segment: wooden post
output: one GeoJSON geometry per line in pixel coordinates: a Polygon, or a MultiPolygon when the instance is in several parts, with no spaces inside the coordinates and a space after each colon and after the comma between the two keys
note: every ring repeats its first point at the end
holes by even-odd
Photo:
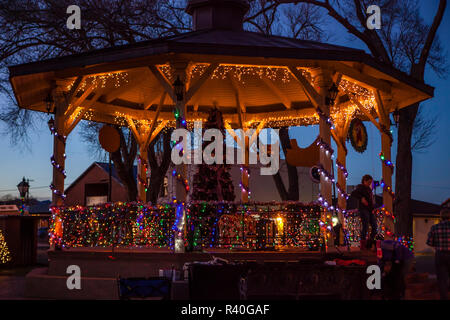
{"type": "MultiPolygon", "coordinates": [[[[393,214],[393,197],[387,189],[388,186],[393,191],[392,184],[392,178],[393,170],[382,162],[381,164],[382,168],[382,175],[385,186],[383,189],[383,204],[385,208],[389,213],[393,214]]],[[[386,160],[392,161],[391,156],[391,141],[390,136],[383,132],[381,134],[381,140],[382,152],[386,160]]],[[[385,226],[395,233],[395,225],[393,219],[387,219],[385,215],[384,224],[385,226]]],[[[385,122],[384,125],[385,129],[388,130],[390,129],[390,122],[385,122]]]]}
{"type": "MultiPolygon", "coordinates": [[[[330,71],[322,68],[313,70],[312,75],[315,80],[314,86],[320,96],[320,102],[318,106],[326,116],[330,116],[330,106],[326,104],[326,98],[328,95],[328,90],[332,84],[332,75],[330,71]]],[[[330,205],[332,204],[332,182],[324,179],[324,175],[321,175],[320,186],[320,192],[324,200],[330,205]]],[[[331,146],[331,129],[329,124],[320,116],[319,125],[319,136],[321,140],[331,146]]],[[[326,171],[331,174],[332,172],[332,167],[331,154],[327,154],[325,150],[321,148],[320,153],[320,162],[326,171]]],[[[327,251],[330,247],[334,247],[334,238],[327,232],[326,243],[327,251]]],[[[323,219],[327,221],[331,226],[331,215],[328,211],[323,219]]]]}
{"type": "Polygon", "coordinates": [[[139,154],[140,158],[138,162],[138,200],[140,201],[147,202],[147,170],[148,164],[147,166],[148,153],[145,145],[140,143],[139,148],[139,154]]]}
{"type": "Polygon", "coordinates": [[[55,165],[60,165],[60,170],[53,165],[53,173],[52,186],[53,184],[52,201],[52,205],[60,206],[64,204],[64,200],[62,196],[64,192],[64,187],[65,175],[61,171],[65,169],[65,137],[66,133],[65,122],[66,118],[65,113],[68,107],[62,92],[54,90],[53,94],[53,98],[55,102],[55,115],[54,128],[58,135],[53,135],[53,157],[55,165]]]}
{"type": "MultiPolygon", "coordinates": [[[[342,166],[346,167],[346,158],[347,152],[342,144],[338,144],[338,149],[337,160],[342,166]]],[[[337,173],[337,178],[338,176],[337,182],[342,190],[346,193],[346,178],[343,172],[338,167],[336,171],[337,173]]],[[[338,197],[338,206],[340,209],[345,210],[346,208],[346,201],[345,197],[339,196],[338,197]]]]}
{"type": "MultiPolygon", "coordinates": [[[[326,116],[330,116],[330,106],[326,105],[325,101],[328,94],[328,90],[331,86],[332,82],[332,78],[331,74],[328,70],[322,69],[317,69],[313,75],[315,79],[315,86],[322,99],[320,107],[322,111],[326,116]]],[[[322,140],[329,145],[331,145],[331,129],[328,123],[322,118],[320,118],[319,123],[319,135],[322,140]]],[[[332,204],[332,184],[330,181],[326,181],[322,175],[320,185],[321,194],[328,203],[332,204]]],[[[330,173],[332,172],[332,168],[331,155],[327,155],[324,149],[321,149],[320,154],[320,163],[323,165],[324,169],[330,173]]]]}
{"type": "Polygon", "coordinates": [[[242,182],[241,191],[241,199],[242,203],[247,203],[249,200],[249,192],[248,194],[249,186],[249,178],[247,174],[249,171],[249,160],[250,140],[249,136],[246,135],[245,132],[248,128],[243,128],[243,135],[244,143],[243,148],[244,148],[243,152],[245,153],[245,162],[242,166],[243,169],[241,173],[241,184],[242,182]]]}
{"type": "MultiPolygon", "coordinates": [[[[174,80],[178,77],[184,85],[183,88],[183,100],[176,99],[175,104],[175,110],[179,115],[179,119],[183,119],[186,120],[186,107],[185,103],[186,95],[186,70],[188,66],[188,63],[184,61],[170,63],[174,70],[174,80]]],[[[175,181],[176,187],[176,199],[181,202],[185,202],[187,198],[187,193],[186,189],[182,183],[175,181]]],[[[184,163],[176,166],[176,170],[179,175],[185,179],[187,179],[187,167],[184,163]]],[[[186,128],[186,124],[182,124],[181,121],[176,121],[176,128],[186,128]]],[[[187,142],[190,143],[190,141],[187,142]]]]}
{"type": "MultiPolygon", "coordinates": [[[[387,105],[388,101],[392,100],[390,96],[382,95],[379,90],[375,90],[375,98],[376,102],[375,107],[379,120],[379,127],[381,138],[381,142],[382,152],[385,160],[389,160],[392,161],[391,157],[392,157],[391,153],[392,137],[390,134],[390,124],[389,111],[391,106],[387,105]]],[[[385,208],[389,213],[393,214],[393,197],[390,192],[393,192],[392,177],[393,171],[390,167],[385,165],[381,160],[382,175],[384,183],[383,192],[383,204],[385,208]]],[[[390,229],[395,234],[395,225],[393,220],[385,216],[384,219],[384,226],[390,229]]]]}

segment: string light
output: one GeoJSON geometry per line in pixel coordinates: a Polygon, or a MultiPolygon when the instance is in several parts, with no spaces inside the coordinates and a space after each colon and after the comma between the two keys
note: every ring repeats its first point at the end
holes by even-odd
{"type": "MultiPolygon", "coordinates": [[[[54,126],[54,121],[50,120],[48,123],[51,134],[55,137],[61,142],[63,143],[65,149],[66,144],[67,136],[66,136],[59,134],[54,126]]],[[[63,165],[57,162],[54,155],[52,155],[50,159],[51,161],[52,166],[57,169],[57,171],[61,173],[65,179],[66,177],[66,172],[63,165]]],[[[57,189],[53,183],[49,186],[52,191],[52,193],[58,196],[63,200],[67,197],[66,196],[61,190],[57,189]]],[[[66,154],[64,153],[62,158],[66,159],[66,154]]]]}
{"type": "Polygon", "coordinates": [[[388,159],[386,159],[383,152],[380,152],[379,155],[381,162],[382,160],[383,165],[387,166],[388,167],[392,170],[394,170],[394,164],[388,159]]]}
{"type": "Polygon", "coordinates": [[[337,159],[336,161],[336,166],[337,166],[340,171],[341,169],[341,171],[346,179],[348,178],[348,172],[344,165],[342,165],[337,159]]]}
{"type": "Polygon", "coordinates": [[[0,229],[0,265],[8,263],[10,260],[11,262],[11,255],[8,246],[4,237],[2,229],[0,229]]]}
{"type": "Polygon", "coordinates": [[[320,149],[324,150],[327,156],[329,155],[333,155],[334,151],[332,147],[322,139],[320,137],[317,142],[317,144],[320,148],[320,149]]]}
{"type": "Polygon", "coordinates": [[[248,182],[250,178],[250,171],[248,166],[241,165],[243,166],[240,167],[241,175],[241,180],[239,184],[240,187],[243,193],[244,191],[248,196],[249,199],[251,196],[251,192],[249,187],[248,182]],[[245,174],[247,183],[245,184],[242,178],[242,174],[245,174]]]}
{"type": "MultiPolygon", "coordinates": [[[[144,172],[146,178],[148,175],[148,162],[143,158],[139,155],[137,156],[138,162],[144,169],[145,173],[144,172]]],[[[148,189],[148,187],[147,179],[142,179],[142,178],[138,173],[138,182],[139,184],[144,186],[145,190],[146,193],[148,189]]]]}
{"type": "Polygon", "coordinates": [[[189,192],[190,188],[188,184],[188,180],[183,178],[176,170],[173,170],[172,172],[172,176],[175,177],[178,182],[182,184],[186,191],[187,192],[189,192]]]}
{"type": "Polygon", "coordinates": [[[319,221],[324,208],[313,204],[305,204],[297,202],[243,203],[239,204],[223,202],[194,202],[186,204],[175,200],[171,203],[154,206],[137,202],[119,203],[108,203],[91,207],[75,206],[51,208],[52,213],[50,221],[49,236],[51,244],[58,244],[64,247],[107,247],[111,246],[124,247],[174,247],[173,231],[182,232],[183,216],[182,211],[186,208],[186,228],[188,234],[185,245],[195,247],[217,247],[230,248],[243,247],[253,249],[263,241],[265,245],[299,247],[305,247],[315,251],[321,247],[321,238],[319,221]],[[275,233],[272,237],[262,239],[259,234],[261,225],[275,233]],[[281,218],[284,227],[272,229],[271,225],[279,224],[281,218]],[[56,231],[58,223],[65,225],[61,232],[56,231]]]}

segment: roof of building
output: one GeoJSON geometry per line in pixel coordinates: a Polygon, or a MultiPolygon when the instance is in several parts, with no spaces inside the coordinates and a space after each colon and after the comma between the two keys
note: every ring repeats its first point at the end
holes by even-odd
{"type": "MultiPolygon", "coordinates": [[[[440,213],[441,206],[439,205],[428,202],[412,199],[411,204],[412,211],[414,216],[438,216],[440,213]]],[[[347,202],[347,209],[350,210],[355,209],[359,206],[357,200],[350,197],[347,202]]],[[[376,202],[375,207],[379,207],[383,205],[383,200],[382,196],[377,195],[375,196],[376,202]]]]}
{"type": "Polygon", "coordinates": [[[413,78],[393,67],[379,62],[363,50],[342,46],[272,35],[265,35],[257,32],[214,29],[209,29],[184,33],[177,35],[107,48],[40,61],[17,65],[9,67],[10,77],[76,68],[84,68],[88,65],[109,63],[131,59],[136,59],[148,56],[172,53],[182,53],[269,58],[304,59],[343,61],[352,61],[364,63],[416,88],[432,96],[434,89],[423,82],[413,78]]]}

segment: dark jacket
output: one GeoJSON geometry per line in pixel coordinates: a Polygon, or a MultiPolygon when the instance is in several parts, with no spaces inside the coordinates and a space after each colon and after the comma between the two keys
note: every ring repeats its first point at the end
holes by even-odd
{"type": "Polygon", "coordinates": [[[350,195],[359,201],[359,210],[363,209],[367,210],[372,211],[374,206],[372,189],[369,187],[365,185],[361,184],[359,184],[356,188],[350,195]],[[363,197],[367,200],[369,206],[365,206],[361,201],[361,197],[362,199],[363,197]]]}

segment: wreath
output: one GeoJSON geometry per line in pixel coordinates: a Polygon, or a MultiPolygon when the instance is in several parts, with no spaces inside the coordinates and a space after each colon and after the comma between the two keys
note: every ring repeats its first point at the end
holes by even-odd
{"type": "Polygon", "coordinates": [[[349,138],[351,143],[353,147],[357,152],[362,153],[366,150],[368,142],[368,136],[367,131],[365,126],[361,120],[357,118],[356,118],[351,121],[349,129],[349,138]]]}

